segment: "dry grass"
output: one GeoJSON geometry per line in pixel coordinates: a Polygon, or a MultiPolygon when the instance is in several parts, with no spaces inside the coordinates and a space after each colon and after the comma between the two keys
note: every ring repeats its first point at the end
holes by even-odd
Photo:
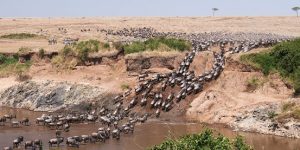
{"type": "MultiPolygon", "coordinates": [[[[63,48],[62,39],[66,37],[76,38],[80,38],[80,40],[97,39],[105,42],[106,36],[96,31],[96,27],[108,29],[121,29],[125,27],[152,27],[160,31],[168,32],[172,31],[192,33],[203,32],[214,32],[218,31],[235,32],[249,32],[272,33],[287,35],[300,36],[300,28],[299,23],[295,21],[295,17],[170,17],[166,18],[162,17],[96,17],[94,18],[51,18],[50,25],[48,18],[4,18],[0,20],[0,36],[13,33],[30,33],[45,37],[45,39],[16,40],[6,39],[0,39],[0,52],[7,51],[11,52],[16,51],[22,46],[29,47],[37,51],[42,48],[49,52],[58,50],[63,48]],[[47,38],[54,37],[58,39],[58,45],[48,45],[47,38]],[[58,31],[58,27],[66,27],[69,32],[65,33],[58,31]],[[92,31],[82,33],[80,30],[83,28],[90,28],[92,31]]],[[[122,38],[115,40],[122,40],[122,38]]]]}
{"type": "Polygon", "coordinates": [[[267,78],[261,78],[253,77],[249,79],[248,78],[246,85],[246,92],[253,92],[257,89],[262,86],[267,82],[267,78]]]}
{"type": "Polygon", "coordinates": [[[125,59],[133,59],[141,57],[145,58],[156,57],[173,57],[178,56],[183,53],[182,52],[174,51],[166,51],[159,49],[161,50],[147,51],[136,53],[129,54],[125,56],[125,59]]]}
{"type": "Polygon", "coordinates": [[[298,104],[294,102],[287,102],[282,104],[282,112],[278,115],[277,120],[280,122],[285,122],[285,120],[289,118],[293,118],[297,120],[300,120],[300,104],[298,104]]]}

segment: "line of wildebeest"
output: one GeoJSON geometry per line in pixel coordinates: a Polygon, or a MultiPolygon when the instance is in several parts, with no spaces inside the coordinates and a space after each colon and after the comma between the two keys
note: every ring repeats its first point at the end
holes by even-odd
{"type": "MultiPolygon", "coordinates": [[[[202,91],[205,84],[206,83],[215,79],[220,75],[225,66],[225,53],[233,53],[244,52],[261,47],[268,47],[283,41],[289,41],[291,37],[280,36],[272,34],[238,33],[233,34],[217,32],[213,33],[207,33],[191,34],[171,32],[158,32],[151,28],[130,28],[116,31],[101,29],[100,31],[107,34],[123,37],[132,37],[142,39],[147,39],[155,37],[168,37],[189,40],[192,44],[192,50],[187,53],[177,69],[169,73],[163,74],[158,73],[150,77],[148,74],[141,74],[138,76],[139,84],[133,89],[129,89],[122,94],[117,96],[113,99],[114,105],[114,109],[110,109],[103,107],[88,113],[76,113],[43,115],[35,120],[36,125],[42,125],[55,130],[55,137],[48,141],[49,147],[56,146],[60,146],[65,140],[66,146],[78,147],[83,144],[100,142],[104,142],[112,137],[114,139],[119,140],[122,134],[134,133],[134,128],[137,123],[143,123],[151,116],[156,117],[160,116],[161,111],[168,112],[181,101],[185,100],[188,96],[192,96],[202,91]],[[210,51],[212,47],[218,47],[219,51],[213,52],[214,62],[211,69],[197,76],[194,71],[189,68],[195,57],[200,51],[210,51]],[[84,122],[98,122],[102,123],[102,127],[92,133],[85,135],[74,136],[66,138],[62,136],[62,132],[70,132],[72,124],[84,122]],[[138,105],[143,108],[144,113],[138,113],[133,111],[138,105]]],[[[30,141],[24,141],[24,136],[20,136],[12,141],[13,147],[3,147],[4,150],[10,150],[18,147],[24,142],[25,149],[42,149],[42,141],[38,139],[30,141]]],[[[9,114],[0,118],[0,125],[5,125],[10,121],[12,127],[18,127],[22,125],[30,125],[31,123],[27,117],[19,121],[11,120],[17,116],[9,114]]]]}

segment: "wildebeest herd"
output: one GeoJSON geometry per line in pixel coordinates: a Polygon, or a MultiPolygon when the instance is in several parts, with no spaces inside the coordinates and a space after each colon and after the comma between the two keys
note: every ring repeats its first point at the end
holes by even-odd
{"type": "MultiPolygon", "coordinates": [[[[244,52],[261,47],[268,47],[280,42],[290,40],[291,37],[280,36],[271,34],[239,33],[232,34],[216,32],[217,33],[207,33],[191,34],[171,32],[158,32],[151,28],[131,28],[117,31],[101,29],[100,31],[108,34],[120,36],[127,36],[145,39],[156,37],[169,37],[182,39],[186,39],[192,43],[192,50],[187,53],[177,69],[165,74],[160,73],[149,76],[147,73],[138,75],[139,83],[134,89],[130,89],[112,99],[114,105],[114,109],[110,109],[103,107],[87,113],[78,113],[56,114],[43,115],[35,119],[35,124],[48,127],[50,129],[55,130],[54,138],[48,141],[49,147],[58,146],[65,142],[65,146],[79,147],[83,144],[104,142],[112,138],[116,140],[120,139],[122,134],[126,134],[133,133],[136,124],[144,123],[150,117],[160,117],[161,113],[171,111],[177,104],[202,91],[206,83],[216,79],[222,72],[225,66],[225,53],[235,53],[244,52]],[[195,57],[202,51],[210,51],[213,47],[217,47],[218,51],[212,52],[214,58],[212,68],[198,76],[190,67],[195,57]],[[72,131],[72,124],[84,122],[97,122],[103,124],[97,131],[83,135],[68,137],[63,137],[61,133],[72,131]],[[134,110],[139,108],[139,112],[134,110]]],[[[25,149],[42,149],[42,142],[39,138],[31,141],[25,141],[26,137],[20,136],[12,141],[13,147],[3,147],[7,150],[18,147],[24,142],[25,149]]],[[[18,127],[22,125],[32,125],[28,118],[18,121],[12,120],[16,115],[6,115],[0,118],[0,125],[5,125],[10,121],[12,127],[18,127]]]]}

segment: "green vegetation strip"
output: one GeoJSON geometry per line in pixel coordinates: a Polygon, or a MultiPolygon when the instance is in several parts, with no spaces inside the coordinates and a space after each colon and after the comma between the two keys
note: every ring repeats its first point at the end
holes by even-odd
{"type": "Polygon", "coordinates": [[[109,50],[110,46],[108,43],[103,43],[97,40],[90,40],[86,41],[82,41],[78,43],[76,43],[70,46],[66,46],[61,50],[59,51],[59,55],[53,58],[52,60],[52,64],[58,68],[65,69],[71,69],[75,67],[76,65],[80,64],[84,64],[85,61],[87,61],[89,54],[92,53],[99,52],[99,50],[109,50]]]}
{"type": "Polygon", "coordinates": [[[143,42],[134,42],[131,44],[126,45],[124,46],[125,54],[129,54],[133,53],[142,52],[148,50],[163,50],[161,51],[169,50],[182,51],[189,50],[191,46],[190,45],[187,41],[179,39],[169,38],[152,38],[154,39],[149,39],[143,42]]]}
{"type": "Polygon", "coordinates": [[[274,48],[267,52],[256,53],[254,54],[249,54],[241,56],[241,61],[247,64],[249,64],[257,68],[262,70],[262,71],[265,75],[269,75],[271,73],[278,73],[284,78],[292,84],[295,90],[295,94],[300,94],[300,38],[289,42],[285,42],[277,45],[274,48]]]}
{"type": "Polygon", "coordinates": [[[2,35],[0,38],[13,39],[24,39],[35,38],[39,37],[39,36],[35,34],[25,33],[16,33],[12,34],[2,35]]]}
{"type": "Polygon", "coordinates": [[[18,60],[18,55],[16,55],[8,57],[1,54],[0,55],[0,76],[6,76],[14,74],[20,74],[25,72],[30,68],[31,64],[31,62],[29,61],[24,62],[26,63],[19,63],[18,60]]]}
{"type": "MultiPolygon", "coordinates": [[[[109,43],[104,43],[97,40],[90,40],[86,41],[82,41],[73,45],[64,47],[61,51],[60,49],[59,55],[53,58],[52,60],[52,64],[58,68],[63,69],[71,69],[78,65],[79,64],[84,64],[88,59],[89,54],[99,52],[99,50],[110,50],[111,47],[110,47],[109,43]]],[[[134,42],[131,44],[124,45],[120,42],[116,42],[111,46],[118,50],[124,49],[126,55],[127,54],[128,54],[140,52],[148,50],[167,51],[184,51],[190,49],[190,45],[191,44],[186,41],[177,39],[167,38],[153,38],[155,39],[150,39],[143,42],[134,42]]]]}
{"type": "Polygon", "coordinates": [[[199,134],[195,134],[187,135],[179,139],[175,140],[169,139],[163,142],[162,144],[152,147],[151,150],[248,150],[253,149],[248,145],[246,144],[241,136],[237,136],[234,140],[231,140],[224,136],[219,134],[218,136],[214,136],[212,131],[208,129],[199,134]]]}

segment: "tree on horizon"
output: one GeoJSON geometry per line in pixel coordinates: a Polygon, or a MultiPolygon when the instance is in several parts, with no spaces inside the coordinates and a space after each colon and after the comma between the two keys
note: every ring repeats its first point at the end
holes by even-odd
{"type": "Polygon", "coordinates": [[[215,16],[215,12],[219,10],[218,8],[212,8],[213,14],[213,16],[215,16]]]}
{"type": "Polygon", "coordinates": [[[300,7],[293,7],[292,10],[296,12],[298,18],[299,14],[300,7]]]}

